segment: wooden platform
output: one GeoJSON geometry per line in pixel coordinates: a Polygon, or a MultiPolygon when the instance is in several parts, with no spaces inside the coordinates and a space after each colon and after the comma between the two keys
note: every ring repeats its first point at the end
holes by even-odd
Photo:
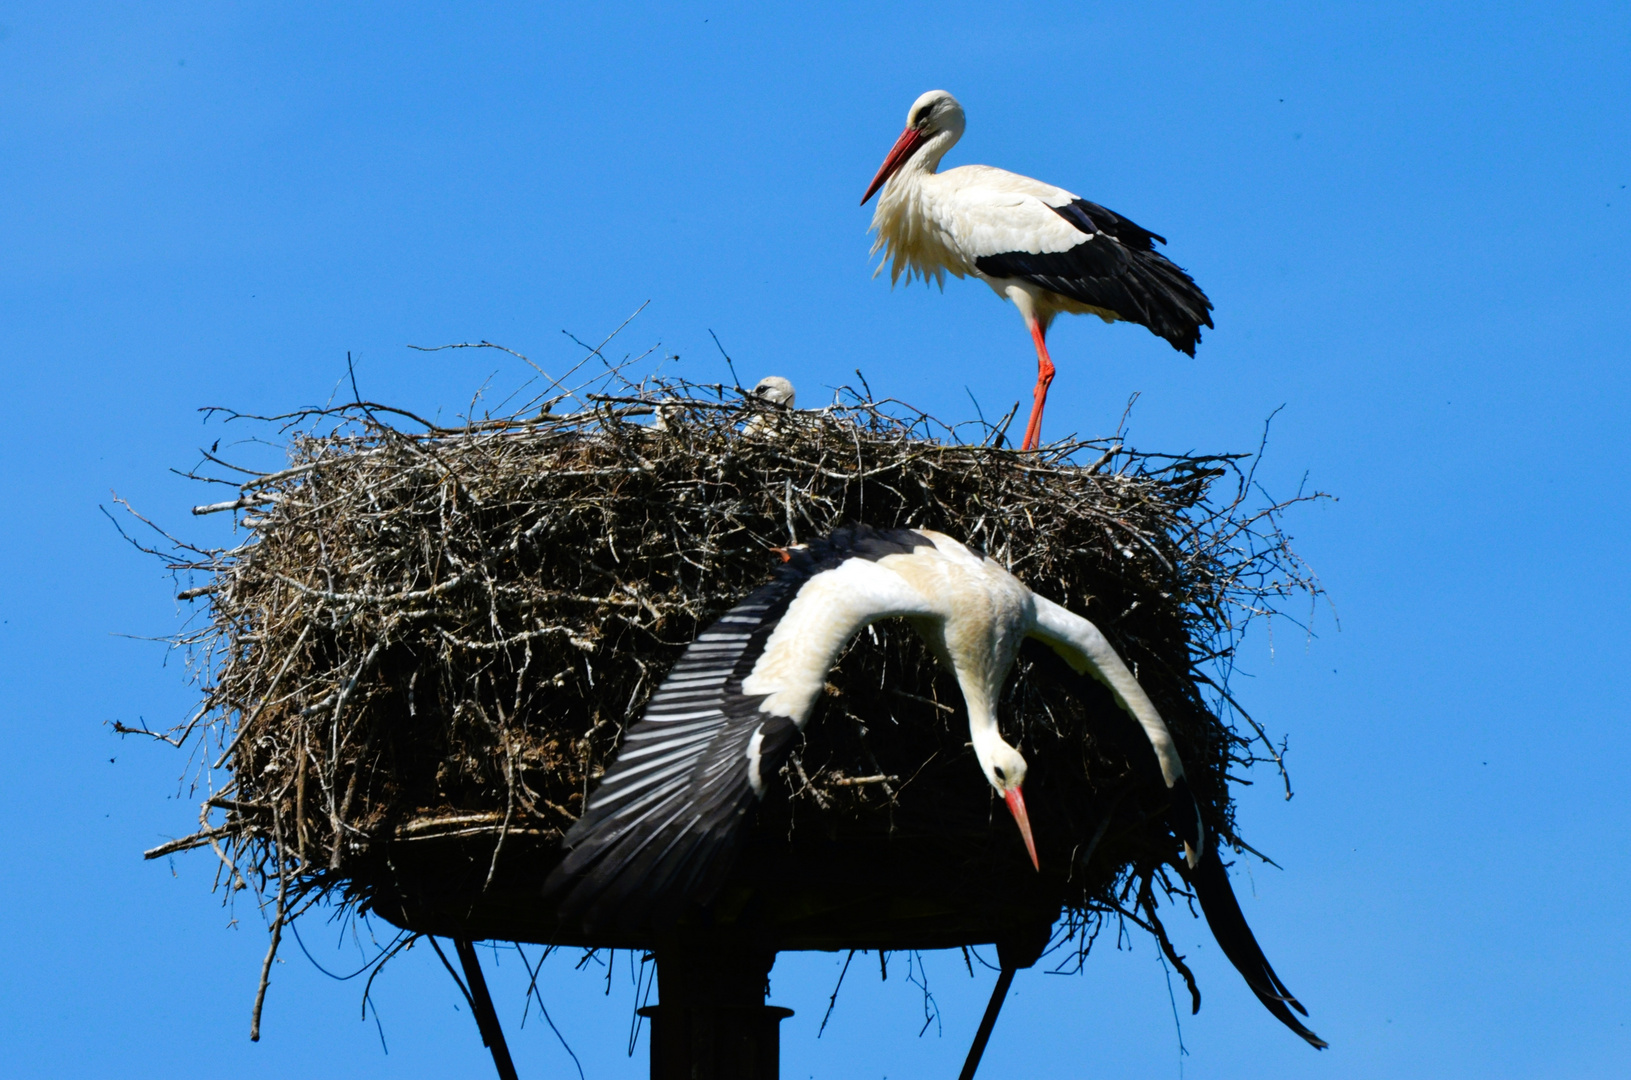
{"type": "MultiPolygon", "coordinates": [[[[984,835],[896,836],[857,842],[802,836],[794,843],[762,826],[756,830],[711,912],[688,912],[681,925],[729,931],[772,950],[928,949],[985,943],[1047,931],[1058,917],[1064,894],[1056,874],[1033,871],[1016,836],[1011,841],[999,831],[1014,829],[1004,815],[984,835]]],[[[542,882],[560,857],[556,845],[525,834],[507,836],[492,883],[484,889],[497,836],[484,834],[396,842],[389,851],[390,879],[373,883],[369,904],[374,913],[405,929],[442,936],[582,946],[655,949],[665,934],[657,929],[617,939],[591,938],[560,922],[542,898],[542,882]]]]}

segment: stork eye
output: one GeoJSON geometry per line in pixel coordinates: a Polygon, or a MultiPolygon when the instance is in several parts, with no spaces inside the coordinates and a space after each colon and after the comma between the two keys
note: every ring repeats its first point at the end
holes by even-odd
{"type": "Polygon", "coordinates": [[[933,111],[933,106],[927,107],[919,114],[914,126],[921,127],[927,124],[933,111]]]}
{"type": "Polygon", "coordinates": [[[1001,766],[994,766],[993,771],[1000,782],[1006,783],[1007,779],[1007,773],[1001,766]]]}

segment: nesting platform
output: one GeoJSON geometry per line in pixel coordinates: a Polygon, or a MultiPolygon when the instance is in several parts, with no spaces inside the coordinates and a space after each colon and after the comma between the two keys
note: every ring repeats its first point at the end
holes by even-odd
{"type": "MultiPolygon", "coordinates": [[[[1207,673],[1232,649],[1245,619],[1315,587],[1278,528],[1278,506],[1247,507],[1251,488],[1237,457],[1139,455],[1116,440],[1072,441],[1020,455],[984,424],[954,430],[898,405],[851,399],[822,410],[787,412],[722,387],[648,384],[555,410],[449,428],[363,403],[280,418],[291,451],[288,469],[254,477],[216,509],[237,514],[249,540],[229,550],[178,549],[169,558],[206,612],[189,634],[205,699],[183,742],[205,740],[231,782],[204,806],[201,831],[154,853],[212,844],[233,873],[278,899],[280,921],[321,898],[374,913],[412,932],[459,937],[653,949],[657,934],[591,941],[556,919],[540,889],[589,790],[670,665],[699,630],[769,575],[780,548],[847,523],[938,529],[990,554],[1035,590],[1094,620],[1135,671],[1172,731],[1209,829],[1235,840],[1226,769],[1258,760],[1207,673]]],[[[881,624],[862,634],[835,667],[801,746],[762,807],[731,879],[710,910],[685,913],[681,925],[771,949],[899,949],[1045,940],[1064,912],[1075,929],[1111,912],[1158,930],[1156,895],[1181,886],[1162,871],[1177,854],[1149,745],[1104,691],[1042,649],[1023,652],[1000,705],[1003,733],[1031,762],[1026,794],[1043,871],[1032,871],[1015,829],[975,765],[958,688],[905,625],[881,624]]]]}

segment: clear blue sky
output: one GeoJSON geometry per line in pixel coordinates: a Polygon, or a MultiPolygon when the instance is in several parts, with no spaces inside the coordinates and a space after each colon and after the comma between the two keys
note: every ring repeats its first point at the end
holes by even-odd
{"type": "MultiPolygon", "coordinates": [[[[1217,326],[1191,361],[1139,329],[1068,319],[1052,335],[1059,368],[1046,433],[1108,431],[1135,390],[1134,436],[1145,448],[1245,450],[1279,406],[1264,480],[1283,495],[1304,475],[1342,500],[1294,516],[1297,543],[1328,584],[1342,619],[1249,641],[1239,691],[1272,731],[1289,734],[1297,798],[1278,799],[1272,777],[1241,795],[1244,833],[1283,865],[1237,876],[1248,918],[1333,1049],[1316,1055],[1263,1013],[1196,922],[1172,921],[1203,982],[1205,1006],[1177,1032],[1153,946],[1101,947],[1083,978],[1021,974],[981,1077],[1620,1077],[1631,1054],[1627,655],[1627,343],[1631,271],[1631,15],[1625,5],[1228,5],[850,4],[768,14],[769,5],[23,3],[0,8],[0,388],[6,398],[0,728],[8,762],[0,794],[0,1055],[10,1076],[481,1077],[491,1068],[447,978],[422,948],[394,963],[373,991],[390,1053],[358,1015],[360,986],[327,980],[290,945],[274,978],[262,1044],[245,1038],[264,932],[253,907],[222,908],[207,855],[143,864],[139,851],[193,824],[176,754],[112,736],[106,723],[183,719],[192,700],[176,657],[131,636],[169,634],[179,619],[170,584],[120,541],[98,508],[117,494],[204,540],[223,535],[185,512],[199,493],[169,473],[226,431],[200,423],[200,404],[272,410],[327,397],[352,351],[365,394],[452,416],[486,378],[520,378],[490,354],[409,352],[404,345],[491,338],[552,364],[650,299],[625,341],[680,354],[679,373],[719,379],[712,328],[750,376],[787,374],[811,404],[861,366],[874,388],[954,418],[1002,410],[1027,391],[1034,364],[1020,319],[977,283],[894,290],[870,276],[861,193],[921,90],[950,88],[967,107],[969,131],[947,163],[988,162],[1059,183],[1161,232],[1217,303],[1217,326]]],[[[786,1077],[953,1076],[991,983],[944,954],[925,958],[945,1029],[918,1037],[923,1002],[897,958],[887,984],[858,959],[823,1039],[814,1036],[840,957],[784,956],[771,998],[798,1011],[783,1027],[786,1077]]],[[[629,984],[551,964],[544,995],[591,1079],[645,1075],[645,1044],[627,1059],[629,984]]],[[[519,964],[503,957],[495,987],[524,1078],[576,1076],[547,1026],[520,1022],[519,964]]],[[[333,929],[310,923],[306,942],[327,965],[349,964],[333,929]]]]}

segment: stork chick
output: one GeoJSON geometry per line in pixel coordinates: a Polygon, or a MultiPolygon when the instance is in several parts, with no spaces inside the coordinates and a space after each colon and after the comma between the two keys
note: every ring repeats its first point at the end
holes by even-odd
{"type": "MultiPolygon", "coordinates": [[[[782,376],[767,376],[759,381],[749,393],[753,397],[786,410],[791,410],[795,407],[796,393],[793,384],[782,376]]],[[[743,434],[750,434],[766,431],[772,418],[762,413],[752,417],[743,428],[743,434]]]]}
{"type": "Polygon", "coordinates": [[[755,396],[772,404],[785,406],[790,409],[795,406],[796,392],[794,386],[788,379],[780,376],[767,376],[759,381],[751,392],[755,396]]]}

